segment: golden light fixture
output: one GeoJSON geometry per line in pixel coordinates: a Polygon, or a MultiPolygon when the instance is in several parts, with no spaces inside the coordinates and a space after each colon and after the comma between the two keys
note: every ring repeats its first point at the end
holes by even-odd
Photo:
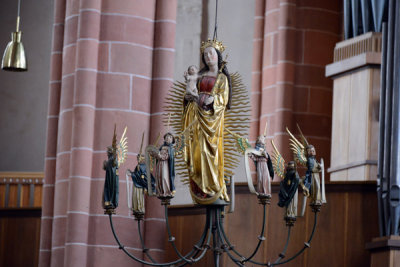
{"type": "Polygon", "coordinates": [[[27,71],[27,64],[25,54],[24,47],[21,41],[22,33],[19,29],[20,21],[20,0],[18,2],[18,13],[16,25],[16,31],[11,34],[12,39],[8,44],[4,52],[2,60],[1,67],[3,70],[20,72],[27,71]]]}

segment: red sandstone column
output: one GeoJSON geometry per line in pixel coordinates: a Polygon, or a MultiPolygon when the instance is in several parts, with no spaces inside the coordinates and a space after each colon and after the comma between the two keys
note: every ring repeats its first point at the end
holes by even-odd
{"type": "MultiPolygon", "coordinates": [[[[151,122],[150,142],[154,143],[159,133],[161,133],[161,137],[158,145],[163,141],[162,137],[166,133],[167,129],[163,126],[162,120],[165,115],[163,111],[164,103],[166,97],[173,83],[174,70],[175,46],[176,15],[177,5],[177,0],[156,1],[153,62],[152,74],[151,107],[151,122]]],[[[166,233],[165,225],[164,206],[160,206],[160,200],[153,197],[145,199],[147,207],[145,219],[146,221],[146,229],[145,242],[151,247],[163,251],[166,233]]],[[[158,258],[162,260],[162,253],[160,253],[158,258]]]]}
{"type": "MultiPolygon", "coordinates": [[[[90,197],[91,186],[98,186],[99,183],[92,183],[92,164],[94,148],[96,107],[97,81],[98,50],[100,30],[100,19],[101,3],[96,1],[88,2],[69,3],[72,8],[67,8],[66,17],[78,15],[70,20],[76,20],[76,33],[72,38],[76,37],[74,49],[71,49],[75,56],[65,56],[64,63],[73,66],[73,88],[70,88],[72,109],[71,114],[71,122],[65,122],[71,125],[69,139],[71,149],[70,150],[69,175],[64,189],[67,194],[67,199],[62,201],[66,215],[65,232],[52,234],[65,234],[64,266],[77,266],[88,261],[88,230],[91,226],[89,222],[90,214],[90,207],[93,201],[98,205],[97,199],[90,197]]],[[[53,266],[57,265],[61,261],[55,260],[53,266]]]]}
{"type": "MultiPolygon", "coordinates": [[[[142,132],[146,132],[145,145],[149,143],[150,122],[151,114],[157,116],[159,105],[154,110],[151,98],[153,89],[162,95],[166,87],[160,82],[172,80],[171,68],[173,64],[174,44],[168,41],[174,40],[176,0],[170,5],[158,7],[158,17],[155,21],[156,1],[139,1],[61,0],[56,2],[49,103],[44,195],[41,239],[40,266],[135,266],[130,259],[119,250],[109,227],[108,216],[104,215],[101,205],[105,174],[101,166],[106,157],[106,147],[111,144],[114,125],[116,123],[118,139],[121,136],[124,126],[128,126],[128,141],[129,151],[127,160],[120,170],[120,194],[117,214],[113,217],[116,230],[127,250],[138,257],[142,257],[141,246],[136,234],[137,226],[127,207],[125,173],[127,168],[133,168],[136,164],[136,155],[139,150],[142,132]],[[156,24],[165,22],[165,26],[158,30],[158,35],[154,35],[156,24]]],[[[162,251],[164,230],[160,225],[163,219],[156,209],[156,214],[151,214],[144,222],[151,224],[152,235],[162,237],[147,245],[152,254],[162,251]]],[[[146,209],[151,211],[151,204],[146,209]]],[[[152,124],[157,125],[157,120],[152,124]]]]}
{"type": "Polygon", "coordinates": [[[262,0],[256,0],[255,5],[254,29],[253,46],[253,53],[252,76],[251,101],[252,105],[250,130],[250,140],[254,141],[260,133],[260,130],[263,131],[263,127],[260,122],[261,112],[261,105],[262,101],[261,97],[262,89],[261,84],[262,76],[264,45],[264,24],[265,2],[262,0]]]}
{"type": "Polygon", "coordinates": [[[65,1],[61,0],[55,1],[54,9],[53,40],[51,58],[51,66],[49,92],[49,98],[47,132],[47,139],[45,161],[45,180],[43,188],[43,204],[42,209],[41,232],[40,250],[39,253],[40,257],[39,264],[41,266],[50,266],[52,250],[52,238],[54,201],[57,151],[58,129],[60,105],[61,83],[61,79],[62,75],[61,71],[62,61],[62,55],[64,28],[65,5],[65,1]]]}
{"type": "MultiPolygon", "coordinates": [[[[257,69],[253,75],[253,85],[252,94],[257,91],[256,85],[261,92],[261,103],[257,104],[258,98],[252,97],[252,106],[260,109],[258,118],[254,118],[255,112],[253,111],[252,122],[258,120],[258,130],[256,122],[251,124],[251,136],[252,140],[262,130],[267,120],[269,129],[267,133],[269,140],[273,138],[285,158],[291,158],[288,143],[288,136],[285,131],[286,125],[297,135],[296,122],[300,125],[308,141],[317,147],[317,157],[323,157],[327,166],[329,166],[330,140],[331,130],[330,125],[332,108],[332,82],[324,76],[324,65],[330,62],[334,45],[340,38],[340,19],[341,1],[320,1],[270,0],[263,2],[256,1],[256,12],[255,35],[261,30],[257,20],[257,14],[264,3],[265,7],[262,49],[256,45],[257,38],[254,42],[253,71],[262,59],[261,76],[261,84],[257,82],[257,69]],[[324,23],[315,23],[320,20],[324,23]]],[[[268,140],[269,150],[271,148],[268,140]]]]}
{"type": "MultiPolygon", "coordinates": [[[[252,108],[257,110],[252,112],[251,136],[252,140],[262,132],[266,120],[268,124],[268,151],[272,150],[269,140],[273,139],[286,161],[294,159],[289,150],[288,135],[285,130],[286,125],[294,134],[298,134],[296,123],[300,125],[305,136],[317,148],[317,158],[324,157],[326,166],[329,166],[332,106],[332,82],[324,76],[324,66],[332,61],[333,49],[336,42],[340,40],[341,26],[341,1],[274,0],[256,1],[255,34],[253,60],[253,69],[252,108]],[[263,29],[259,24],[257,19],[261,20],[259,10],[263,10],[263,29]],[[258,47],[257,36],[262,28],[261,43],[258,47]],[[260,91],[261,101],[257,100],[257,91],[260,91]],[[257,77],[257,69],[259,68],[261,77],[257,77]]],[[[280,253],[279,248],[272,246],[265,246],[263,250],[264,255],[276,255],[280,253]]],[[[312,255],[305,254],[296,259],[295,263],[302,264],[310,261],[312,255]]],[[[299,234],[304,238],[313,230],[304,226],[304,231],[299,234]]],[[[305,221],[312,220],[308,212],[305,221]]],[[[280,180],[276,175],[274,181],[280,180]]],[[[303,175],[303,170],[299,170],[300,174],[303,175]]]]}

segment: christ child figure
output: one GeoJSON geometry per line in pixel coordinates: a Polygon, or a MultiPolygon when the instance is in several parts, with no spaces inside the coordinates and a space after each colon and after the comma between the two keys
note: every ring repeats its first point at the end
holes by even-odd
{"type": "Polygon", "coordinates": [[[186,83],[186,96],[184,97],[189,98],[186,100],[192,100],[196,101],[198,97],[197,89],[198,73],[198,68],[194,65],[190,65],[192,66],[189,66],[187,71],[185,71],[184,76],[186,83]]]}

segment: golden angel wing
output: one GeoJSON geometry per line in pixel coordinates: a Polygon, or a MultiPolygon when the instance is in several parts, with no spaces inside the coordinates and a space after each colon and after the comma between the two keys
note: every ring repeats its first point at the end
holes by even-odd
{"type": "Polygon", "coordinates": [[[283,179],[284,179],[285,175],[285,161],[284,159],[276,147],[272,139],[271,142],[271,143],[274,149],[273,156],[272,154],[272,159],[274,170],[277,175],[283,179]]]}
{"type": "Polygon", "coordinates": [[[127,131],[127,127],[125,127],[124,131],[118,144],[117,145],[117,151],[118,167],[125,162],[127,156],[128,150],[126,133],[127,131]]]}
{"type": "Polygon", "coordinates": [[[236,142],[236,150],[240,153],[244,155],[247,148],[251,148],[251,146],[247,138],[242,137],[239,135],[233,132],[228,129],[224,129],[230,134],[231,134],[236,142]]]}
{"type": "Polygon", "coordinates": [[[306,166],[307,160],[305,148],[303,144],[295,138],[293,134],[291,133],[287,127],[286,126],[286,130],[290,136],[290,149],[292,150],[294,158],[298,163],[304,166],[306,166]]]}
{"type": "Polygon", "coordinates": [[[309,144],[307,140],[303,134],[299,125],[297,124],[296,124],[300,134],[302,141],[303,146],[306,147],[309,145],[309,144]]]}

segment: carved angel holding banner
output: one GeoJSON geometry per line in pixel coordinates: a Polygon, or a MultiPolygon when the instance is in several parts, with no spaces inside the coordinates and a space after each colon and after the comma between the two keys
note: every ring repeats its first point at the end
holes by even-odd
{"type": "Polygon", "coordinates": [[[127,143],[127,139],[126,135],[127,127],[125,127],[124,131],[121,138],[117,144],[116,129],[115,125],[114,130],[112,145],[107,148],[107,153],[108,159],[103,162],[103,168],[106,173],[105,177],[105,181],[103,193],[103,208],[106,209],[106,212],[114,212],[114,209],[118,207],[119,185],[119,177],[118,170],[121,164],[125,161],[128,150],[127,143]]]}
{"type": "Polygon", "coordinates": [[[265,144],[266,134],[267,124],[265,127],[264,134],[257,137],[256,144],[253,149],[248,142],[248,140],[236,134],[232,133],[236,138],[238,152],[244,154],[246,175],[248,183],[249,188],[251,192],[256,194],[260,199],[263,198],[271,199],[271,181],[274,177],[274,172],[271,159],[269,155],[266,150],[265,144]],[[254,189],[249,163],[247,159],[251,159],[254,163],[256,168],[257,189],[254,189]]]}
{"type": "Polygon", "coordinates": [[[245,154],[248,155],[250,159],[252,159],[256,167],[257,185],[257,191],[260,196],[264,196],[270,199],[271,195],[271,181],[274,177],[274,171],[271,159],[269,155],[266,150],[265,144],[266,134],[266,130],[263,135],[257,136],[256,144],[254,149],[248,149],[245,154]]]}
{"type": "MultiPolygon", "coordinates": [[[[290,146],[293,152],[294,157],[297,162],[307,168],[306,174],[304,178],[301,182],[301,185],[306,194],[311,200],[311,205],[321,205],[326,202],[325,193],[324,180],[324,173],[323,158],[320,164],[316,159],[316,154],[315,147],[308,142],[302,133],[300,127],[297,125],[299,131],[302,138],[302,142],[298,141],[290,131],[287,127],[286,130],[290,136],[290,146]],[[322,173],[322,188],[321,186],[319,173],[322,173]]],[[[304,215],[304,204],[303,206],[302,215],[304,215]]]]}

